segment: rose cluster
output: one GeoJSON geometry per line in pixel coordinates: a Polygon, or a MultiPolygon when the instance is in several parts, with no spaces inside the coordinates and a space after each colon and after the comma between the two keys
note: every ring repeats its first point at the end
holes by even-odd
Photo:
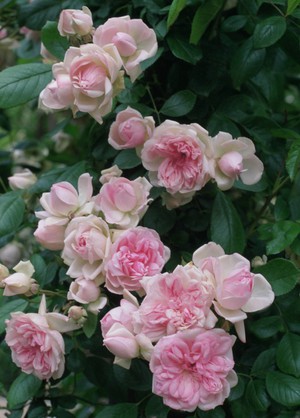
{"type": "MultiPolygon", "coordinates": [[[[102,123],[102,118],[111,111],[114,97],[124,88],[124,71],[130,78],[132,82],[142,73],[141,62],[155,55],[157,48],[157,42],[155,32],[151,29],[140,19],[132,19],[128,16],[111,18],[95,29],[90,11],[86,6],[80,10],[67,9],[62,11],[58,24],[58,29],[61,36],[68,37],[71,44],[78,44],[78,46],[71,46],[66,52],[63,62],[56,62],[52,68],[54,78],[40,94],[39,107],[47,111],[71,109],[74,115],[78,112],[89,113],[97,122],[102,123]]],[[[45,56],[45,49],[42,54],[45,56]]]]}

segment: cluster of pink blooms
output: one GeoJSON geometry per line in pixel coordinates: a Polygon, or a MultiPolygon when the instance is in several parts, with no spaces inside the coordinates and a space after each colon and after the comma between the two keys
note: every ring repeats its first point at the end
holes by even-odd
{"type": "MultiPolygon", "coordinates": [[[[162,397],[165,404],[175,409],[190,411],[197,409],[210,410],[223,403],[237,381],[232,350],[236,337],[226,331],[232,323],[241,342],[246,340],[244,322],[248,313],[266,308],[273,302],[274,294],[269,283],[262,275],[250,272],[250,262],[238,253],[227,255],[218,244],[211,242],[197,249],[190,263],[177,266],[173,272],[161,273],[170,256],[170,249],[164,245],[157,231],[138,225],[151,203],[150,192],[152,185],[165,188],[164,201],[169,209],[185,204],[210,180],[214,180],[222,191],[229,189],[237,178],[249,185],[258,182],[263,172],[263,165],[256,155],[253,142],[245,137],[234,139],[229,133],[221,132],[212,138],[205,129],[196,123],[184,124],[168,120],[156,127],[152,116],[144,117],[136,110],[129,107],[118,114],[110,129],[108,143],[117,150],[135,148],[148,174],[150,182],[143,176],[129,181],[116,166],[101,171],[101,190],[94,196],[91,174],[85,173],[79,177],[77,188],[65,181],[53,184],[49,192],[43,193],[40,202],[42,209],[35,213],[39,221],[34,236],[41,245],[50,250],[60,252],[70,280],[67,298],[71,307],[67,315],[46,311],[46,302],[43,295],[38,313],[13,313],[7,323],[6,341],[12,352],[13,361],[26,373],[32,373],[41,379],[60,378],[64,370],[64,341],[61,333],[80,329],[89,310],[96,315],[106,305],[109,292],[123,296],[119,306],[112,309],[100,320],[104,344],[115,357],[115,363],[129,369],[132,358],[141,358],[147,361],[153,374],[153,392],[162,397]]],[[[127,16],[110,19],[95,30],[90,11],[85,7],[81,10],[64,10],[60,16],[58,27],[61,36],[74,37],[82,43],[79,47],[70,47],[66,53],[64,61],[53,65],[54,80],[40,94],[40,107],[55,110],[71,108],[73,112],[87,112],[101,124],[102,117],[111,111],[113,99],[123,87],[123,71],[134,81],[141,72],[140,63],[155,54],[157,47],[155,33],[139,19],[131,19],[127,16]]],[[[30,296],[38,291],[38,286],[33,278],[34,268],[30,262],[22,262],[15,266],[13,275],[0,264],[0,284],[7,296],[22,294],[30,296]]]]}
{"type": "Polygon", "coordinates": [[[151,29],[140,19],[132,19],[128,16],[110,18],[101,26],[94,28],[91,13],[86,6],[81,10],[64,9],[60,16],[58,27],[60,34],[69,38],[72,44],[72,39],[76,38],[76,42],[80,44],[78,47],[72,46],[67,50],[63,62],[54,63],[52,69],[54,78],[40,94],[40,108],[48,111],[68,109],[72,109],[74,116],[78,111],[88,113],[98,122],[102,124],[102,118],[111,111],[114,97],[124,88],[124,71],[130,78],[132,82],[142,73],[141,62],[155,55],[157,48],[157,42],[155,32],[151,29]]]}

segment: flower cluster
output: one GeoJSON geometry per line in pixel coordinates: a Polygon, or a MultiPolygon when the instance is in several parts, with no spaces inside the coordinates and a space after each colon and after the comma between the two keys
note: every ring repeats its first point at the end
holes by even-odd
{"type": "Polygon", "coordinates": [[[102,118],[111,111],[114,97],[124,88],[124,70],[133,82],[142,72],[140,63],[156,54],[157,44],[155,32],[151,29],[140,19],[132,19],[128,16],[107,19],[107,22],[94,29],[91,13],[87,7],[83,7],[82,11],[70,9],[63,10],[60,16],[58,27],[60,35],[70,38],[71,44],[75,37],[80,46],[71,46],[66,52],[63,62],[55,63],[52,68],[54,78],[41,93],[39,102],[40,108],[49,111],[67,109],[72,109],[74,116],[78,111],[88,113],[98,122],[102,124],[102,118]]]}

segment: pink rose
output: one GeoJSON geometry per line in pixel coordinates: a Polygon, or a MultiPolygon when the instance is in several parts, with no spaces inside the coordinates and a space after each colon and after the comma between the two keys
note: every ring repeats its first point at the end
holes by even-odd
{"type": "Polygon", "coordinates": [[[130,76],[132,83],[142,72],[140,65],[141,62],[155,55],[157,51],[157,41],[155,32],[151,29],[140,19],[132,19],[128,16],[121,16],[123,17],[110,18],[102,25],[97,28],[94,34],[93,41],[96,45],[103,47],[104,45],[112,43],[116,46],[123,61],[123,65],[127,74],[130,76]]]}
{"type": "Polygon", "coordinates": [[[173,194],[167,193],[169,192],[163,192],[161,196],[163,205],[165,205],[168,210],[171,210],[178,207],[182,206],[191,202],[196,192],[192,190],[192,192],[183,193],[177,192],[173,194]]]}
{"type": "Polygon", "coordinates": [[[120,228],[124,229],[136,226],[148,208],[149,198],[149,192],[152,186],[144,177],[139,177],[136,179],[131,181],[124,177],[114,177],[102,186],[99,193],[95,198],[95,207],[103,213],[106,221],[111,224],[114,224],[120,228]]]}
{"type": "Polygon", "coordinates": [[[171,194],[180,193],[184,194],[201,189],[211,177],[210,173],[211,169],[209,160],[207,156],[210,152],[210,139],[206,131],[198,124],[182,125],[173,121],[167,120],[155,129],[151,139],[146,142],[141,154],[142,162],[143,166],[149,170],[149,178],[151,183],[156,186],[163,187],[171,194]]]}
{"type": "Polygon", "coordinates": [[[8,296],[23,295],[30,296],[37,291],[38,287],[36,281],[32,277],[35,271],[33,266],[30,261],[21,261],[12,269],[16,272],[10,275],[9,275],[1,281],[1,288],[4,284],[4,290],[3,295],[8,296]]]}
{"type": "Polygon", "coordinates": [[[66,227],[66,223],[64,219],[57,218],[53,217],[48,217],[50,218],[42,219],[38,222],[38,226],[33,235],[38,242],[44,247],[50,250],[54,251],[63,249],[64,243],[64,236],[66,227]]]}
{"type": "Polygon", "coordinates": [[[113,166],[108,168],[101,171],[101,175],[99,179],[99,180],[101,184],[107,183],[109,182],[111,178],[118,177],[122,176],[122,172],[117,165],[115,165],[113,166]]]}
{"type": "Polygon", "coordinates": [[[122,294],[124,288],[130,291],[138,291],[142,289],[141,280],[144,276],[152,276],[161,272],[164,265],[170,257],[170,251],[161,241],[159,236],[156,231],[143,227],[136,227],[123,232],[112,245],[109,255],[105,261],[106,281],[106,287],[113,293],[122,294]]]}
{"type": "Polygon", "coordinates": [[[135,148],[141,148],[145,141],[151,137],[155,126],[154,118],[148,117],[143,118],[140,112],[128,106],[126,109],[118,113],[116,120],[111,126],[108,141],[112,147],[118,150],[124,149],[135,148]]]}
{"type": "Polygon", "coordinates": [[[157,341],[163,336],[173,334],[179,331],[194,328],[200,329],[214,327],[217,319],[210,310],[212,303],[214,294],[214,290],[210,283],[208,283],[205,277],[197,267],[187,266],[177,266],[173,273],[160,274],[153,277],[144,278],[141,282],[146,292],[146,296],[142,302],[140,307],[135,317],[140,326],[139,330],[153,341],[157,341]]]}
{"type": "Polygon", "coordinates": [[[245,342],[245,333],[243,321],[247,316],[246,312],[254,312],[268,307],[274,301],[274,293],[268,281],[260,274],[254,274],[250,272],[250,262],[238,253],[228,255],[224,255],[223,249],[215,243],[210,243],[199,248],[193,255],[193,263],[200,269],[210,275],[211,282],[215,288],[215,300],[214,304],[217,314],[234,323],[240,339],[245,342]]]}
{"type": "Polygon", "coordinates": [[[110,351],[116,356],[125,359],[131,359],[135,358],[139,356],[139,345],[134,335],[125,327],[119,323],[114,323],[107,333],[103,341],[103,343],[107,348],[110,351]]]}
{"type": "Polygon", "coordinates": [[[11,313],[11,318],[7,323],[5,340],[12,352],[12,359],[15,364],[22,369],[23,373],[33,374],[41,380],[45,379],[47,380],[51,378],[57,379],[61,377],[64,371],[64,341],[62,335],[57,331],[50,328],[45,317],[39,314],[24,314],[20,312],[11,313]]]}
{"type": "Polygon", "coordinates": [[[222,329],[186,331],[161,338],[154,348],[150,363],[150,368],[153,373],[153,393],[163,397],[163,402],[174,409],[193,412],[197,407],[203,410],[210,410],[223,403],[228,396],[231,388],[237,384],[237,377],[233,369],[234,363],[232,353],[232,347],[236,338],[228,334],[222,329]]]}
{"type": "Polygon", "coordinates": [[[62,253],[62,257],[65,263],[70,266],[67,272],[70,277],[75,278],[83,277],[89,280],[97,280],[97,285],[104,281],[103,274],[103,261],[107,256],[111,245],[109,229],[108,226],[104,220],[93,215],[90,215],[86,217],[77,217],[72,220],[67,227],[65,235],[64,248],[62,253]]]}
{"type": "Polygon", "coordinates": [[[54,64],[52,68],[54,78],[40,94],[39,107],[45,110],[54,110],[71,108],[74,115],[79,111],[89,113],[97,122],[102,123],[102,117],[111,111],[112,105],[112,100],[124,87],[123,72],[120,70],[122,63],[120,56],[115,46],[111,44],[107,45],[102,48],[94,44],[89,43],[78,47],[70,47],[67,51],[63,62],[54,64]]]}
{"type": "Polygon", "coordinates": [[[93,21],[91,11],[87,7],[83,6],[81,10],[72,9],[68,9],[62,10],[59,17],[58,26],[58,30],[61,36],[65,36],[78,35],[83,36],[88,34],[93,31],[93,21]]]}
{"type": "Polygon", "coordinates": [[[220,190],[227,190],[233,186],[234,182],[239,177],[243,183],[247,185],[251,185],[257,183],[261,178],[264,168],[262,163],[255,154],[255,148],[253,143],[250,139],[243,137],[233,139],[229,133],[219,132],[212,140],[215,163],[215,172],[214,177],[220,190]]]}
{"type": "MultiPolygon", "coordinates": [[[[65,181],[53,184],[49,192],[43,193],[40,199],[40,203],[44,210],[45,211],[39,211],[35,213],[38,218],[44,219],[50,217],[60,218],[65,220],[65,224],[76,215],[77,216],[89,214],[92,211],[94,204],[91,199],[93,191],[92,186],[92,177],[87,173],[83,173],[78,180],[78,193],[73,185],[65,181]]],[[[62,225],[56,218],[51,221],[48,221],[48,225],[62,225]]],[[[44,223],[43,227],[45,227],[44,223]]]]}
{"type": "Polygon", "coordinates": [[[67,296],[67,300],[74,300],[80,303],[85,304],[96,301],[100,295],[100,289],[94,281],[85,279],[85,278],[80,277],[71,283],[67,296]]]}
{"type": "Polygon", "coordinates": [[[16,173],[12,176],[8,177],[8,181],[11,188],[11,189],[15,190],[22,189],[26,189],[36,183],[37,179],[37,178],[34,173],[32,173],[30,169],[25,169],[21,172],[16,173]]]}

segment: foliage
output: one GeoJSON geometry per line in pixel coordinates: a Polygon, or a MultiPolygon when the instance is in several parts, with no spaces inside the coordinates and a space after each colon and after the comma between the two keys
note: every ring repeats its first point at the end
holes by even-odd
{"type": "MultiPolygon", "coordinates": [[[[4,248],[13,243],[24,261],[30,259],[35,268],[35,278],[48,297],[48,309],[68,312],[65,297],[69,282],[65,266],[57,253],[43,248],[32,237],[38,221],[33,212],[40,210],[38,198],[55,183],[66,180],[76,186],[78,178],[84,172],[91,173],[95,192],[99,189],[100,171],[117,163],[127,178],[134,179],[146,173],[139,157],[131,150],[116,151],[107,142],[109,128],[118,113],[129,106],[147,116],[152,116],[158,124],[169,118],[183,124],[197,123],[206,128],[212,136],[220,131],[229,132],[234,138],[246,136],[252,139],[265,170],[262,179],[249,187],[237,180],[231,190],[222,192],[211,182],[196,194],[191,202],[170,211],[162,203],[162,189],[156,186],[151,192],[152,202],[140,225],[157,230],[164,244],[171,248],[171,257],[165,271],[171,271],[178,263],[190,263],[193,251],[210,240],[219,243],[227,253],[239,252],[252,261],[255,273],[262,273],[271,284],[276,296],[274,304],[263,311],[249,315],[246,324],[247,343],[236,342],[234,349],[235,369],[240,380],[223,405],[210,411],[176,412],[162,404],[162,399],[151,393],[151,375],[144,360],[135,358],[129,371],[112,364],[113,357],[102,344],[99,321],[109,309],[118,305],[120,298],[115,294],[97,317],[89,315],[83,329],[64,335],[66,350],[66,368],[61,380],[42,383],[32,375],[21,374],[10,359],[10,352],[4,340],[5,321],[13,311],[36,312],[41,297],[0,297],[0,363],[0,390],[7,401],[13,417],[20,417],[26,404],[28,418],[45,416],[107,418],[111,417],[212,418],[296,417],[300,407],[300,327],[299,323],[300,231],[300,96],[299,92],[300,56],[300,2],[296,0],[256,1],[186,0],[130,0],[101,1],[87,0],[83,3],[92,11],[95,26],[102,24],[110,17],[128,15],[132,18],[140,18],[156,31],[159,47],[156,56],[143,64],[144,72],[134,83],[126,78],[125,89],[114,100],[114,107],[101,126],[87,114],[78,113],[75,119],[69,110],[48,114],[37,109],[37,96],[51,79],[51,66],[42,62],[39,52],[40,38],[53,56],[61,60],[68,45],[58,32],[56,22],[62,9],[83,7],[81,1],[34,0],[30,2],[11,0],[1,2],[0,23],[8,31],[9,37],[17,40],[14,65],[3,61],[3,70],[0,74],[0,261],[5,265],[4,248]],[[8,178],[17,168],[29,168],[38,176],[37,182],[28,189],[10,192],[8,178]],[[32,30],[31,36],[19,34],[23,25],[32,30]]],[[[2,46],[0,41],[0,64],[2,64],[2,46]]]]}

